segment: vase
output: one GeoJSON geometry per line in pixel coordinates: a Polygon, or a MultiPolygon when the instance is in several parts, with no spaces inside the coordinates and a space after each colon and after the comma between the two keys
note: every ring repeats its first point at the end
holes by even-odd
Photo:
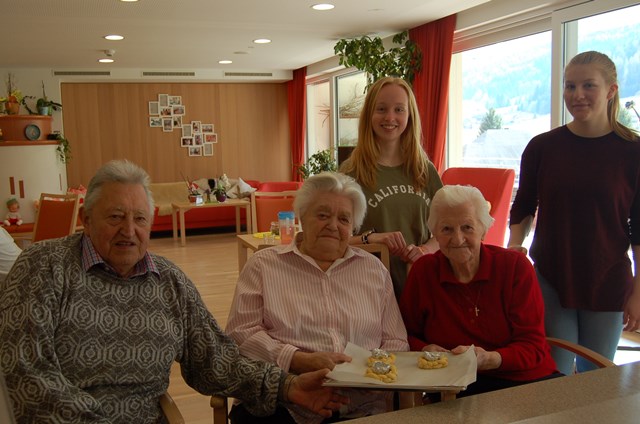
{"type": "Polygon", "coordinates": [[[40,106],[39,108],[38,106],[38,111],[39,115],[48,116],[49,114],[49,107],[47,106],[40,106]]]}
{"type": "Polygon", "coordinates": [[[216,194],[216,197],[217,201],[221,203],[226,201],[226,194],[216,194]]]}
{"type": "Polygon", "coordinates": [[[19,103],[10,102],[6,102],[5,107],[8,115],[15,115],[19,114],[20,107],[19,103]]]}

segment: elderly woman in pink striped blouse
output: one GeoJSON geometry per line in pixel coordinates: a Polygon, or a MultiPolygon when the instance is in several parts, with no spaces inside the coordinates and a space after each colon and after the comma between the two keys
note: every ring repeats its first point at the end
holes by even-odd
{"type": "MultiPolygon", "coordinates": [[[[296,195],[294,208],[303,229],[290,244],[261,250],[252,255],[239,277],[226,331],[238,343],[242,355],[275,363],[285,370],[296,374],[324,368],[333,369],[335,365],[352,359],[343,352],[348,341],[367,349],[380,348],[389,351],[408,351],[407,334],[396,302],[389,273],[382,263],[369,253],[348,244],[350,236],[358,231],[366,211],[365,198],[359,185],[352,178],[340,173],[324,172],[307,179],[296,195]]],[[[241,405],[234,405],[231,415],[232,423],[321,423],[324,418],[294,407],[280,408],[273,417],[252,417],[241,405]]],[[[340,419],[369,415],[386,411],[387,394],[359,390],[343,390],[351,402],[340,411],[340,419]]]]}

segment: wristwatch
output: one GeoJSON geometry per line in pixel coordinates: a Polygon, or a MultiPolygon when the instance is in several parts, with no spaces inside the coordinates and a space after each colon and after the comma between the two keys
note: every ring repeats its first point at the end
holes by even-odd
{"type": "Polygon", "coordinates": [[[369,244],[369,242],[368,238],[371,234],[375,233],[375,229],[370,229],[362,234],[361,238],[362,244],[369,244]]]}

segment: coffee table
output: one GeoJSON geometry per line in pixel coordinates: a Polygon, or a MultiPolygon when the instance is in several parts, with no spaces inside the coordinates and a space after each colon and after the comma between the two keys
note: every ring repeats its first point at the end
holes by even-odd
{"type": "Polygon", "coordinates": [[[240,199],[228,199],[224,202],[219,202],[205,203],[197,205],[193,203],[186,202],[172,203],[172,219],[173,239],[177,241],[178,235],[178,231],[180,230],[181,245],[185,247],[186,243],[185,212],[195,208],[207,208],[230,207],[235,207],[236,233],[240,235],[241,229],[240,208],[245,208],[246,214],[246,225],[248,234],[252,234],[251,213],[251,204],[248,200],[240,199]],[[178,214],[179,216],[179,227],[178,224],[178,214]]]}

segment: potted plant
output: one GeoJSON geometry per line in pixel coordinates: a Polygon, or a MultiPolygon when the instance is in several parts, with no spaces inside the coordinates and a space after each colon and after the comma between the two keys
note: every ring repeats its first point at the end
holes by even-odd
{"type": "Polygon", "coordinates": [[[349,67],[353,66],[358,69],[367,72],[370,84],[385,76],[394,76],[402,78],[411,84],[422,65],[422,53],[418,45],[408,38],[408,30],[395,35],[392,39],[393,43],[397,45],[386,51],[382,40],[378,37],[364,36],[358,39],[340,39],[334,47],[334,51],[339,57],[339,64],[349,67]]]}
{"type": "Polygon", "coordinates": [[[217,180],[215,188],[213,190],[214,195],[215,195],[218,202],[222,202],[226,201],[227,195],[226,191],[229,186],[229,181],[225,173],[217,180]]]}
{"type": "Polygon", "coordinates": [[[297,171],[302,175],[303,179],[307,179],[309,176],[317,174],[324,171],[337,171],[337,165],[335,159],[331,155],[330,150],[324,150],[316,153],[309,157],[307,163],[299,166],[297,171]]]}
{"type": "Polygon", "coordinates": [[[62,104],[49,100],[45,91],[44,83],[42,80],[42,93],[43,93],[42,97],[37,99],[36,103],[36,107],[39,115],[52,115],[53,110],[59,110],[62,108],[62,104]]]}
{"type": "Polygon", "coordinates": [[[5,108],[8,115],[15,115],[19,114],[20,106],[25,101],[24,96],[20,90],[16,88],[13,75],[12,73],[8,73],[7,79],[5,84],[6,88],[7,96],[1,99],[5,104],[5,108]]]}

